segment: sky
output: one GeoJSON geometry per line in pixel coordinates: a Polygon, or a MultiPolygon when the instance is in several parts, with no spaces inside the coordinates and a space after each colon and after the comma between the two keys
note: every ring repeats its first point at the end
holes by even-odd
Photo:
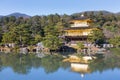
{"type": "Polygon", "coordinates": [[[6,15],[16,12],[18,12],[30,15],[32,16],[37,15],[46,15],[58,13],[59,14],[67,14],[69,15],[75,13],[87,11],[93,11],[93,10],[95,11],[104,10],[116,13],[119,12],[120,12],[120,0],[0,0],[0,15],[6,15]]]}

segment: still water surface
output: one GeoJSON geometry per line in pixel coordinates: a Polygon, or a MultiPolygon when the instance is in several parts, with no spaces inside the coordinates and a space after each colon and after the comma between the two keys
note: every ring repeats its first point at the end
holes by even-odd
{"type": "MultiPolygon", "coordinates": [[[[118,60],[111,58],[97,60],[94,61],[89,64],[89,69],[85,70],[84,72],[83,68],[81,72],[81,70],[77,71],[72,70],[71,65],[70,63],[63,63],[62,60],[61,56],[47,56],[43,58],[42,59],[37,57],[34,55],[21,56],[17,55],[0,54],[0,80],[120,80],[120,64],[118,60]]],[[[118,59],[120,60],[119,57],[118,59]]],[[[114,57],[113,55],[112,57],[114,57]]]]}

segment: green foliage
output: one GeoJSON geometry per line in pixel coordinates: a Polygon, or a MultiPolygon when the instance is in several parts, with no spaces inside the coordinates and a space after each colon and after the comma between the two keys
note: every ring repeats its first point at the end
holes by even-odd
{"type": "Polygon", "coordinates": [[[0,28],[1,26],[0,35],[0,43],[2,39],[3,43],[11,43],[13,42],[17,44],[35,44],[41,41],[42,41],[45,36],[50,34],[54,35],[58,37],[59,36],[63,34],[59,32],[62,32],[64,26],[65,28],[67,25],[68,20],[65,19],[69,17],[68,15],[64,16],[63,16],[56,14],[50,14],[52,15],[44,16],[34,16],[30,18],[24,18],[22,17],[16,18],[13,16],[8,17],[4,17],[0,18],[0,28]],[[47,29],[49,25],[49,29],[47,31],[47,29]],[[52,32],[55,31],[57,32],[52,32]]]}
{"type": "Polygon", "coordinates": [[[80,49],[84,48],[84,46],[82,42],[78,42],[77,45],[80,49]]]}
{"type": "Polygon", "coordinates": [[[98,29],[94,29],[96,30],[92,30],[91,34],[89,35],[88,40],[89,41],[93,43],[94,42],[98,42],[96,43],[101,44],[104,40],[104,35],[102,31],[103,30],[98,29]]]}
{"type": "Polygon", "coordinates": [[[35,36],[35,43],[40,42],[41,42],[43,38],[39,35],[37,33],[35,36]]]}
{"type": "Polygon", "coordinates": [[[113,38],[108,41],[116,47],[119,47],[120,45],[120,36],[117,36],[113,38]]]}
{"type": "Polygon", "coordinates": [[[29,41],[31,37],[29,27],[28,29],[28,25],[23,24],[12,28],[11,30],[10,28],[10,31],[4,34],[3,37],[3,42],[6,43],[10,43],[23,44],[29,44],[29,41]]]}
{"type": "Polygon", "coordinates": [[[51,25],[52,26],[47,26],[44,28],[45,34],[46,35],[50,35],[59,36],[59,34],[57,28],[55,26],[51,25]]]}
{"type": "Polygon", "coordinates": [[[59,48],[57,47],[60,47],[62,43],[62,39],[58,37],[62,35],[62,31],[63,27],[62,28],[60,24],[58,25],[53,26],[51,25],[52,26],[47,26],[44,28],[45,34],[45,36],[43,42],[44,46],[50,49],[55,50],[59,48]]]}
{"type": "Polygon", "coordinates": [[[13,43],[15,41],[14,36],[15,38],[14,33],[8,32],[3,34],[3,40],[2,38],[3,43],[13,43]]]}
{"type": "Polygon", "coordinates": [[[58,37],[53,35],[48,35],[44,38],[43,42],[44,46],[50,49],[54,50],[58,49],[61,45],[62,44],[62,40],[58,37]]]}
{"type": "Polygon", "coordinates": [[[112,32],[116,32],[117,31],[117,27],[109,26],[105,26],[106,29],[112,32]]]}
{"type": "MultiPolygon", "coordinates": [[[[0,42],[3,41],[5,43],[9,43],[13,42],[19,44],[35,44],[43,40],[43,38],[49,35],[55,36],[57,37],[61,36],[64,32],[63,29],[66,27],[70,27],[69,22],[72,19],[79,18],[83,13],[75,13],[77,14],[68,15],[64,14],[64,15],[55,14],[51,14],[46,16],[42,15],[43,16],[34,16],[30,18],[22,18],[24,17],[15,18],[14,16],[8,17],[4,17],[0,18],[0,42]]],[[[92,11],[88,12],[84,12],[85,17],[91,18],[94,21],[92,25],[91,23],[91,27],[99,27],[103,28],[103,31],[106,30],[105,32],[107,32],[106,34],[113,35],[113,36],[117,35],[115,34],[120,35],[120,17],[118,15],[112,14],[105,14],[109,12],[102,11],[94,12],[95,11],[92,11]],[[108,33],[107,31],[109,31],[113,34],[108,33]]],[[[103,40],[99,37],[102,35],[97,35],[99,34],[98,31],[96,35],[94,35],[94,39],[92,35],[90,41],[93,42],[97,40],[95,39],[99,39],[100,42],[103,40]],[[99,38],[96,38],[97,37],[99,38]]],[[[108,35],[105,36],[108,37],[108,35]]]]}

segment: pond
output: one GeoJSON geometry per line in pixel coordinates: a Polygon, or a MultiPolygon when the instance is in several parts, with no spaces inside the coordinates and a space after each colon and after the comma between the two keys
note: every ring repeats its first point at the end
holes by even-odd
{"type": "Polygon", "coordinates": [[[23,55],[21,56],[17,54],[2,54],[1,52],[0,57],[0,80],[120,80],[120,62],[119,55],[116,59],[116,56],[107,56],[107,58],[99,59],[93,61],[89,64],[82,64],[72,63],[74,64],[68,63],[64,63],[62,62],[63,58],[59,55],[53,56],[50,55],[42,58],[39,58],[32,54],[30,55],[23,55]],[[76,65],[81,66],[85,66],[84,68],[78,69],[74,68],[75,66],[76,65]]]}

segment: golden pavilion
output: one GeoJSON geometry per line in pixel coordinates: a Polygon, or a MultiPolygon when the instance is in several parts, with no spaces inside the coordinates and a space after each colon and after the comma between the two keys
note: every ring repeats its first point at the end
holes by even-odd
{"type": "Polygon", "coordinates": [[[91,30],[96,29],[89,25],[93,22],[90,18],[83,17],[85,16],[83,15],[81,15],[81,17],[70,21],[71,27],[69,28],[64,29],[65,33],[64,35],[66,40],[67,40],[72,43],[75,43],[79,41],[87,41],[88,35],[93,31],[91,30]]]}

